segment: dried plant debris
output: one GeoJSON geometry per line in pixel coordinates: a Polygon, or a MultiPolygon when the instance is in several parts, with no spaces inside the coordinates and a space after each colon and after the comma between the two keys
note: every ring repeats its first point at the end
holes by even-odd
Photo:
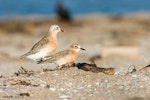
{"type": "Polygon", "coordinates": [[[19,72],[15,72],[15,75],[18,76],[22,74],[25,75],[30,76],[34,74],[34,71],[29,71],[22,67],[17,71],[19,72]]]}
{"type": "Polygon", "coordinates": [[[150,67],[150,64],[146,65],[148,66],[144,66],[146,67],[150,67]]]}
{"type": "Polygon", "coordinates": [[[96,73],[102,72],[102,73],[110,75],[114,75],[115,71],[114,68],[101,68],[96,66],[98,65],[94,64],[82,63],[78,63],[77,66],[78,68],[86,71],[90,71],[96,73]]]}
{"type": "Polygon", "coordinates": [[[98,65],[95,64],[93,60],[91,61],[94,63],[90,64],[86,63],[81,63],[75,64],[74,62],[69,64],[64,65],[59,69],[47,69],[49,68],[43,69],[43,72],[51,71],[58,70],[62,70],[67,69],[71,67],[78,67],[76,68],[81,69],[85,71],[90,71],[96,73],[102,72],[102,73],[110,75],[114,75],[115,72],[114,68],[101,68],[96,66],[98,65]]]}
{"type": "Polygon", "coordinates": [[[52,71],[59,70],[63,70],[67,69],[71,67],[76,67],[76,64],[73,62],[71,63],[63,65],[61,68],[52,69],[48,69],[48,68],[43,69],[43,72],[52,71]]]}
{"type": "Polygon", "coordinates": [[[55,71],[53,69],[43,68],[43,72],[51,71],[55,71]]]}
{"type": "Polygon", "coordinates": [[[48,88],[49,90],[50,86],[49,83],[48,85],[47,83],[46,88],[48,88]]]}
{"type": "MultiPolygon", "coordinates": [[[[35,87],[39,87],[41,85],[39,84],[33,84],[30,82],[28,82],[24,80],[16,80],[18,81],[14,81],[10,83],[9,84],[13,86],[17,85],[30,86],[35,87]]],[[[5,85],[4,83],[3,87],[5,85]]],[[[48,84],[47,87],[49,86],[48,84]]]]}
{"type": "Polygon", "coordinates": [[[150,64],[146,66],[141,68],[142,69],[137,70],[134,65],[129,66],[128,70],[127,71],[126,76],[128,74],[132,74],[136,72],[147,71],[148,71],[148,68],[150,68],[150,64]]]}
{"type": "Polygon", "coordinates": [[[4,75],[0,74],[0,78],[3,78],[3,76],[4,75]]]}
{"type": "Polygon", "coordinates": [[[31,83],[23,80],[17,80],[19,81],[15,81],[14,83],[11,83],[11,85],[20,85],[31,86],[31,83]]]}
{"type": "Polygon", "coordinates": [[[25,96],[29,97],[31,95],[28,93],[20,93],[19,96],[23,96],[24,97],[25,96]]]}
{"type": "Polygon", "coordinates": [[[150,64],[149,64],[144,67],[139,70],[144,70],[145,69],[150,68],[150,64]]]}
{"type": "Polygon", "coordinates": [[[76,64],[73,62],[71,62],[71,63],[63,65],[60,69],[62,70],[67,69],[71,67],[76,67],[76,64]]]}

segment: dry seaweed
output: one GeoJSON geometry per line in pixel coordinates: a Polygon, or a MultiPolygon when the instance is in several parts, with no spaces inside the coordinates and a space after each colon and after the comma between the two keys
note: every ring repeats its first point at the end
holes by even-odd
{"type": "Polygon", "coordinates": [[[43,68],[43,72],[51,71],[55,71],[54,70],[46,68],[43,68]]]}
{"type": "Polygon", "coordinates": [[[17,80],[19,81],[9,84],[12,85],[20,85],[31,86],[31,83],[27,82],[23,80],[17,80]]]}
{"type": "MultiPolygon", "coordinates": [[[[13,85],[22,85],[26,86],[39,87],[41,85],[39,84],[31,84],[31,83],[24,80],[19,80],[15,81],[9,85],[15,86],[13,85]]],[[[4,83],[3,86],[6,86],[4,83]]],[[[45,86],[48,87],[49,87],[49,85],[45,86]]]]}
{"type": "Polygon", "coordinates": [[[34,74],[34,71],[31,70],[31,71],[26,70],[25,68],[21,67],[18,71],[18,72],[13,73],[17,76],[21,75],[21,74],[25,75],[30,76],[34,74]]]}
{"type": "Polygon", "coordinates": [[[43,69],[43,72],[52,71],[59,70],[63,70],[67,69],[71,67],[76,67],[76,64],[73,62],[71,63],[63,65],[61,68],[52,69],[48,69],[48,68],[43,69]]]}
{"type": "Polygon", "coordinates": [[[0,74],[0,78],[4,77],[2,76],[4,75],[0,74]]]}
{"type": "Polygon", "coordinates": [[[149,64],[144,67],[139,70],[143,70],[149,67],[150,67],[150,64],[149,64]]]}
{"type": "Polygon", "coordinates": [[[31,95],[28,93],[20,93],[19,96],[23,96],[24,97],[25,96],[29,97],[31,95]]]}
{"type": "Polygon", "coordinates": [[[114,68],[103,68],[97,67],[97,65],[93,62],[95,61],[91,60],[93,63],[92,64],[84,63],[76,63],[78,64],[72,63],[61,66],[63,67],[59,69],[54,69],[54,70],[46,68],[47,69],[43,69],[43,72],[51,71],[58,70],[62,70],[67,69],[71,67],[78,67],[76,68],[81,69],[85,71],[90,71],[94,73],[98,73],[101,72],[105,74],[112,75],[114,75],[115,71],[114,68]]]}
{"type": "Polygon", "coordinates": [[[60,69],[61,70],[67,69],[71,67],[76,67],[76,64],[73,62],[71,62],[71,63],[63,65],[60,69]]]}
{"type": "Polygon", "coordinates": [[[102,73],[110,75],[114,75],[115,71],[114,72],[114,68],[104,68],[96,67],[98,66],[94,63],[95,64],[82,63],[78,63],[77,65],[78,69],[81,69],[86,71],[90,71],[96,73],[102,72],[102,73]]]}

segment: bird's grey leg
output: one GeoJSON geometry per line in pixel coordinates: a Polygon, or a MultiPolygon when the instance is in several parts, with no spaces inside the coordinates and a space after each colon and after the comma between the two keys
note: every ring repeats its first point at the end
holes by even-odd
{"type": "Polygon", "coordinates": [[[65,64],[64,64],[61,69],[67,69],[65,68],[75,67],[75,63],[73,62],[65,64]]]}
{"type": "Polygon", "coordinates": [[[75,63],[73,62],[71,62],[65,65],[67,65],[67,68],[74,67],[75,65],[75,63]]]}
{"type": "Polygon", "coordinates": [[[57,66],[56,70],[60,70],[62,66],[54,62],[54,64],[58,65],[57,66]]]}
{"type": "Polygon", "coordinates": [[[62,67],[62,65],[58,65],[57,69],[60,70],[62,67]]]}

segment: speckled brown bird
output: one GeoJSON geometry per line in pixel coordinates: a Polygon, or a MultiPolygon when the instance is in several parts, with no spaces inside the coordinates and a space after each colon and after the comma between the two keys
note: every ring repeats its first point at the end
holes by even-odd
{"type": "Polygon", "coordinates": [[[43,58],[42,58],[36,63],[40,64],[38,63],[50,62],[48,63],[53,63],[57,64],[59,68],[63,66],[62,65],[68,64],[74,61],[77,56],[78,52],[81,50],[86,50],[82,48],[81,49],[80,45],[76,44],[72,44],[69,48],[69,49],[59,52],[51,56],[47,56],[43,58]]]}
{"type": "Polygon", "coordinates": [[[39,59],[49,55],[50,54],[56,50],[57,46],[57,34],[60,32],[65,32],[57,25],[51,25],[47,34],[38,42],[32,47],[30,51],[20,57],[22,58],[26,58],[31,59],[37,61],[35,60],[39,60],[39,59]]]}

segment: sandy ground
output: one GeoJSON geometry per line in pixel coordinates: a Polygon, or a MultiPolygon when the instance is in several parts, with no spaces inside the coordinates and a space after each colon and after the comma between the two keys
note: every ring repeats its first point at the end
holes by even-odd
{"type": "Polygon", "coordinates": [[[135,14],[137,15],[121,16],[90,15],[88,16],[78,17],[75,19],[73,24],[60,23],[55,20],[51,19],[36,19],[5,21],[1,21],[0,26],[0,72],[1,76],[0,81],[0,98],[4,100],[11,99],[25,100],[29,99],[36,100],[101,100],[149,100],[150,89],[149,87],[150,83],[149,74],[150,70],[149,67],[141,69],[150,63],[150,52],[149,54],[150,46],[150,15],[148,14],[144,15],[140,14],[135,14]],[[100,56],[100,58],[95,59],[95,62],[98,67],[109,68],[115,68],[115,75],[109,75],[102,73],[95,73],[88,71],[81,70],[76,67],[72,67],[67,69],[43,72],[43,68],[55,68],[53,64],[35,64],[37,63],[26,59],[19,59],[20,56],[25,53],[47,32],[49,27],[52,24],[59,24],[66,32],[58,34],[58,49],[55,53],[62,50],[67,49],[71,44],[76,43],[80,44],[87,51],[80,51],[78,57],[75,61],[77,63],[92,63],[88,60],[96,56],[100,56]],[[17,76],[13,74],[18,71],[21,67],[25,68],[28,72],[33,71],[33,74],[29,75],[27,73],[17,76]],[[137,69],[137,71],[133,73],[126,74],[131,67],[137,69]],[[122,49],[122,47],[126,47],[122,49]]]}

